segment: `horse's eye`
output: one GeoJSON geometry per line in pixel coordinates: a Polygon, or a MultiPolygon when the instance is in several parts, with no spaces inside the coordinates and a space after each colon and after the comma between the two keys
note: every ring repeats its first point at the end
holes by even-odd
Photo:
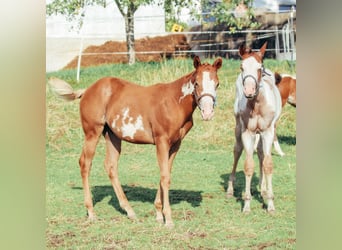
{"type": "Polygon", "coordinates": [[[218,82],[215,88],[216,89],[219,87],[220,83],[218,82]]]}

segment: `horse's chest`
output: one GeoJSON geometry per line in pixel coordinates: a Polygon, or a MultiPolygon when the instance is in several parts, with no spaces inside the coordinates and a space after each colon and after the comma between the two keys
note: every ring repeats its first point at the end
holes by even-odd
{"type": "Polygon", "coordinates": [[[248,130],[255,132],[263,131],[267,129],[271,124],[273,120],[274,116],[274,111],[271,109],[266,107],[258,106],[260,105],[256,105],[252,108],[247,108],[242,114],[242,118],[243,122],[248,130]]]}

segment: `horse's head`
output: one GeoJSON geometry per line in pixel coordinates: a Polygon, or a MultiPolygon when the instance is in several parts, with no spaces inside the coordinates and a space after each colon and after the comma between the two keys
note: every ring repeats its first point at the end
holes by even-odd
{"type": "Polygon", "coordinates": [[[216,100],[216,90],[219,85],[219,80],[217,75],[217,71],[222,65],[222,58],[215,59],[217,60],[211,65],[207,63],[202,64],[199,57],[195,56],[193,64],[196,70],[194,84],[194,95],[198,106],[201,112],[202,120],[209,120],[213,118],[214,112],[214,108],[216,100]]]}
{"type": "Polygon", "coordinates": [[[266,51],[267,42],[265,42],[258,52],[255,52],[243,45],[239,46],[239,53],[242,59],[241,68],[241,72],[243,88],[244,95],[248,98],[252,98],[256,96],[259,90],[261,78],[262,76],[263,64],[262,64],[265,51],[266,51]]]}

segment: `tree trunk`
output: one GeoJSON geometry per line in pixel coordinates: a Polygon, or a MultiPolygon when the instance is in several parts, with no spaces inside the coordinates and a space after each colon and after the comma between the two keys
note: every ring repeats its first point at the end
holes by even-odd
{"type": "Polygon", "coordinates": [[[127,13],[125,13],[123,4],[121,5],[119,0],[115,0],[116,3],[118,8],[125,20],[126,43],[128,54],[128,61],[129,65],[131,65],[135,63],[135,48],[134,27],[134,14],[137,9],[140,5],[136,6],[134,5],[134,1],[129,1],[127,8],[127,13]]]}
{"type": "Polygon", "coordinates": [[[135,47],[134,28],[134,11],[132,14],[128,9],[128,12],[126,16],[125,15],[125,20],[126,38],[126,42],[128,54],[128,61],[129,65],[131,65],[135,63],[135,47]]]}

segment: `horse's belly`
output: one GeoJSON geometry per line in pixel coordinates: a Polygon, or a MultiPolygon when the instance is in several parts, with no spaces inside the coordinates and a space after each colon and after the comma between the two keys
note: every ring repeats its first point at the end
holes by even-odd
{"type": "Polygon", "coordinates": [[[112,129],[113,132],[116,136],[122,140],[133,143],[140,144],[154,144],[154,141],[152,136],[148,129],[148,131],[146,131],[142,126],[141,128],[132,126],[128,127],[129,126],[125,127],[112,129]]]}
{"type": "Polygon", "coordinates": [[[143,117],[140,115],[129,115],[128,111],[124,110],[123,115],[117,115],[110,119],[109,125],[111,129],[117,137],[123,140],[134,143],[149,144],[155,143],[154,142],[152,135],[150,126],[148,126],[148,122],[144,121],[143,117]]]}

